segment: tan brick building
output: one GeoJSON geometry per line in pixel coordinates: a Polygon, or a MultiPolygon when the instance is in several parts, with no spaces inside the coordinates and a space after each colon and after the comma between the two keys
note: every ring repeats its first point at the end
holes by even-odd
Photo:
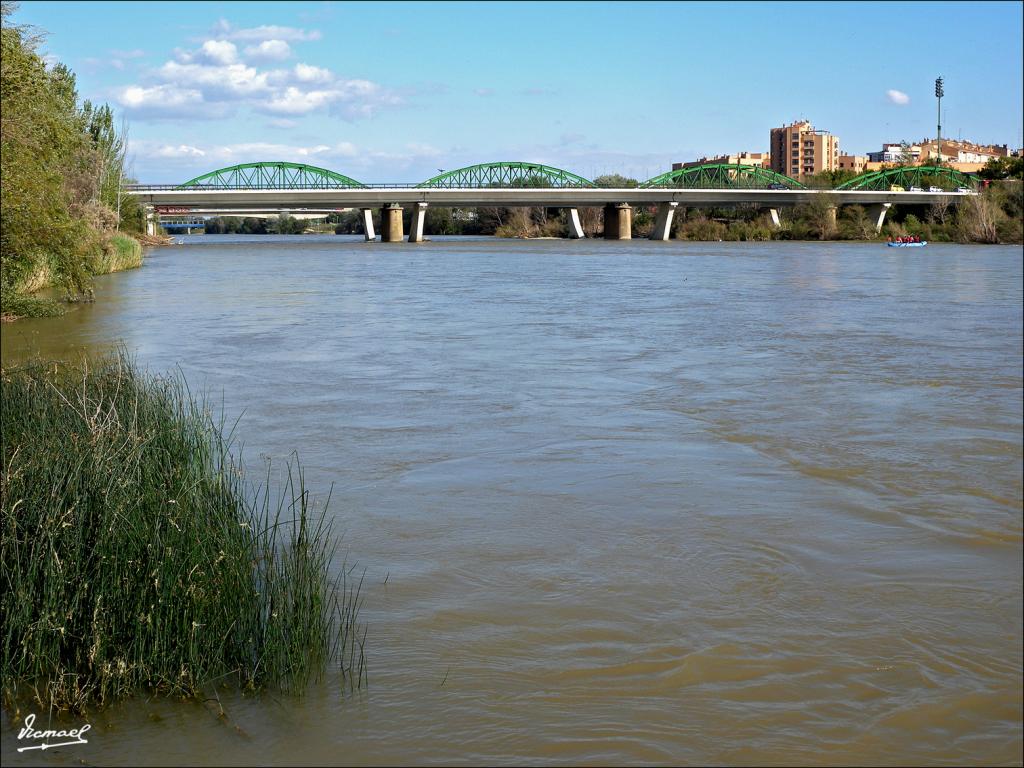
{"type": "Polygon", "coordinates": [[[711,164],[724,164],[733,165],[740,164],[767,168],[770,164],[770,157],[768,153],[739,152],[734,154],[711,157],[704,157],[694,161],[687,162],[673,163],[672,170],[677,170],[711,164]]]}
{"type": "Polygon", "coordinates": [[[772,129],[770,135],[770,153],[772,170],[800,181],[811,175],[824,171],[838,170],[839,157],[839,139],[825,131],[815,129],[809,121],[798,121],[786,126],[772,129]]]}
{"type": "Polygon", "coordinates": [[[866,171],[869,161],[868,156],[852,155],[839,155],[837,163],[838,170],[847,170],[859,174],[866,171]]]}

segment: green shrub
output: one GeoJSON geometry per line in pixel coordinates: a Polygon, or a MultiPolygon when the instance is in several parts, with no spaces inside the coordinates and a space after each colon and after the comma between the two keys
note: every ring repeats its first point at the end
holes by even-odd
{"type": "Polygon", "coordinates": [[[214,681],[297,692],[336,658],[349,682],[358,684],[362,671],[362,644],[354,629],[359,593],[328,574],[333,552],[324,512],[315,515],[299,469],[289,466],[287,482],[276,498],[267,483],[250,490],[221,430],[203,404],[194,401],[181,380],[141,375],[123,355],[83,368],[35,364],[2,373],[3,467],[0,476],[1,555],[5,584],[1,599],[3,697],[8,705],[27,695],[44,707],[81,709],[142,690],[190,696],[214,681]]]}

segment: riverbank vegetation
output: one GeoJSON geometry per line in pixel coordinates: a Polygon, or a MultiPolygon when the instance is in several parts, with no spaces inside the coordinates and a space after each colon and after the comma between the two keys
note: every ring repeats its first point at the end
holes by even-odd
{"type": "MultiPolygon", "coordinates": [[[[915,234],[931,242],[986,243],[1024,243],[1024,183],[1013,178],[993,182],[978,195],[955,202],[946,201],[925,205],[893,205],[887,212],[881,232],[877,232],[866,207],[857,205],[837,206],[833,221],[832,202],[825,196],[807,205],[779,209],[780,227],[775,227],[768,210],[754,205],[719,208],[677,208],[671,235],[676,239],[702,241],[833,240],[870,241],[915,234]]],[[[524,238],[568,236],[568,226],[565,209],[488,207],[457,209],[428,207],[424,230],[430,235],[491,235],[524,238]]],[[[582,227],[587,237],[600,237],[603,232],[603,208],[585,207],[578,209],[582,227]]],[[[634,206],[632,236],[646,237],[655,223],[657,207],[634,206]]],[[[362,234],[360,211],[332,214],[336,234],[362,234]]],[[[407,210],[405,228],[408,232],[410,216],[407,210]]]]}
{"type": "MultiPolygon", "coordinates": [[[[823,198],[813,204],[780,209],[780,227],[775,228],[767,212],[758,208],[690,209],[677,211],[673,235],[678,239],[710,241],[809,240],[881,241],[913,234],[929,242],[982,243],[1024,243],[1024,185],[1019,181],[993,182],[978,195],[953,203],[946,201],[929,205],[895,205],[887,211],[881,232],[877,232],[867,208],[857,205],[838,206],[834,222],[829,211],[829,201],[823,198]]],[[[634,231],[638,228],[634,218],[634,231]]]]}
{"type": "Polygon", "coordinates": [[[268,219],[252,217],[242,217],[230,216],[209,218],[205,224],[205,234],[303,234],[309,227],[309,220],[299,219],[287,214],[282,214],[275,218],[268,219]]]}
{"type": "Polygon", "coordinates": [[[333,547],[324,509],[315,511],[300,470],[290,465],[282,490],[272,492],[269,477],[259,488],[249,488],[220,425],[211,418],[208,403],[195,401],[181,380],[142,374],[122,355],[83,367],[31,365],[2,373],[2,473],[0,479],[3,586],[1,601],[3,703],[11,707],[28,698],[43,707],[81,709],[143,690],[174,695],[195,695],[212,683],[296,691],[337,661],[346,684],[359,685],[363,674],[362,641],[355,631],[359,589],[346,584],[347,570],[330,576],[333,547]]]}
{"type": "Polygon", "coordinates": [[[36,50],[41,39],[34,29],[9,23],[14,5],[3,2],[0,32],[0,102],[3,106],[0,131],[0,309],[6,320],[21,314],[54,314],[61,309],[56,302],[31,295],[43,287],[55,287],[72,299],[88,298],[92,275],[141,264],[141,253],[124,235],[143,230],[143,212],[135,199],[122,191],[126,182],[125,127],[116,127],[109,106],[78,101],[74,74],[62,64],[47,65],[36,50]]]}

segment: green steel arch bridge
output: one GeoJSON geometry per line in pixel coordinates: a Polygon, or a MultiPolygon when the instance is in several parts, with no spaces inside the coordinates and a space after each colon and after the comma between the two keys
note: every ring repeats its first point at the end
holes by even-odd
{"type": "Polygon", "coordinates": [[[220,189],[339,189],[364,187],[361,183],[344,175],[320,167],[289,162],[277,161],[273,162],[252,162],[215,170],[192,179],[178,186],[182,188],[198,187],[220,189]]]}
{"type": "Polygon", "coordinates": [[[597,187],[594,182],[565,170],[541,164],[521,162],[495,162],[470,166],[443,173],[416,185],[417,188],[493,188],[500,187],[523,188],[562,188],[597,187]]]}
{"type": "Polygon", "coordinates": [[[753,189],[806,189],[805,185],[789,177],[759,166],[740,164],[703,164],[674,170],[649,179],[640,184],[640,188],[663,188],[667,187],[691,189],[728,189],[732,188],[753,189]]]}
{"type": "Polygon", "coordinates": [[[862,174],[836,187],[837,190],[849,190],[878,191],[891,190],[892,186],[899,186],[907,190],[915,187],[924,188],[935,186],[950,189],[964,189],[975,190],[978,186],[977,179],[954,169],[942,166],[899,166],[891,168],[862,174]]]}
{"type": "Polygon", "coordinates": [[[155,212],[216,215],[218,211],[288,212],[294,215],[358,208],[362,210],[366,238],[375,239],[371,209],[382,208],[382,240],[390,242],[403,239],[402,205],[414,208],[409,241],[422,242],[426,206],[431,204],[446,207],[486,206],[567,208],[571,238],[584,237],[577,209],[583,206],[604,206],[606,239],[630,238],[632,205],[657,206],[657,215],[651,238],[667,240],[676,207],[755,205],[769,210],[777,226],[779,207],[805,204],[825,195],[833,212],[839,205],[858,204],[866,206],[880,230],[886,211],[893,203],[928,204],[942,197],[963,197],[976,185],[971,179],[950,169],[929,167],[892,169],[858,177],[833,190],[808,189],[794,179],[760,167],[745,165],[708,164],[675,170],[646,180],[635,188],[614,189],[598,187],[594,182],[569,171],[538,163],[516,161],[478,164],[446,172],[415,184],[367,184],[331,170],[304,164],[276,161],[244,163],[212,171],[185,182],[171,185],[132,185],[126,189],[148,207],[149,230],[155,231],[155,212]],[[935,191],[917,188],[930,179],[935,191]],[[955,184],[955,192],[940,190],[955,184]]]}

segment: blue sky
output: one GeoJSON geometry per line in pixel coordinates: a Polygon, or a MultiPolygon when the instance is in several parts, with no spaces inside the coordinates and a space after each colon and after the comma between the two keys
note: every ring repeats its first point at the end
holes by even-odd
{"type": "Polygon", "coordinates": [[[943,134],[981,142],[1021,145],[1024,79],[1022,2],[750,3],[571,2],[567,3],[240,2],[194,3],[22,2],[13,19],[49,33],[40,51],[67,64],[77,74],[80,97],[109,103],[127,119],[135,175],[144,182],[176,182],[230,164],[262,160],[291,160],[327,167],[366,182],[414,182],[464,165],[499,160],[540,161],[590,177],[613,172],[644,179],[669,169],[672,163],[718,153],[768,150],[769,129],[802,117],[839,136],[841,151],[863,154],[886,142],[935,136],[934,78],[944,76],[943,134]]]}

